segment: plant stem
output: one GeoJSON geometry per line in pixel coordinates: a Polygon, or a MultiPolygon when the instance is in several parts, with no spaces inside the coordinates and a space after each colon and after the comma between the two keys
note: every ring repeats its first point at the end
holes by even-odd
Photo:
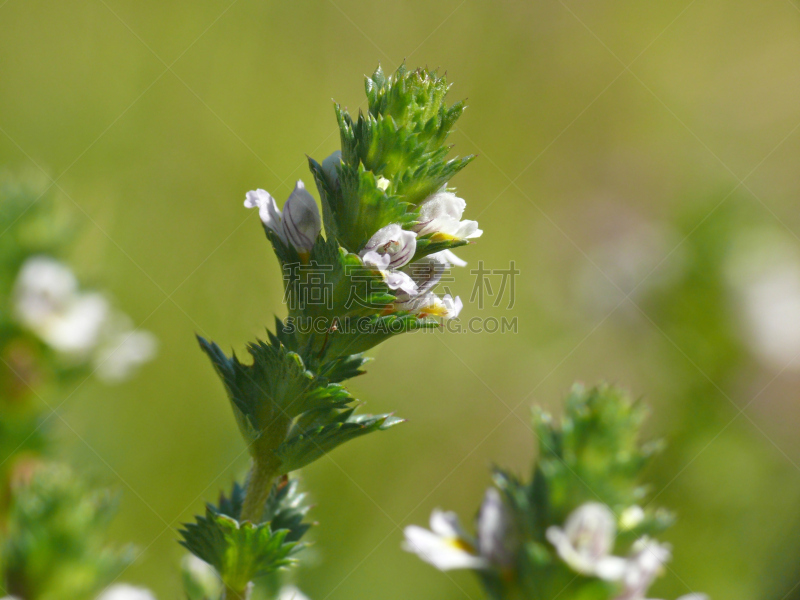
{"type": "Polygon", "coordinates": [[[255,458],[248,478],[247,489],[240,516],[240,521],[249,521],[255,524],[260,524],[264,508],[272,488],[273,483],[278,471],[278,465],[273,461],[261,461],[255,458]]]}
{"type": "Polygon", "coordinates": [[[249,585],[242,591],[234,589],[226,585],[223,592],[222,600],[248,600],[250,596],[251,586],[249,585]]]}

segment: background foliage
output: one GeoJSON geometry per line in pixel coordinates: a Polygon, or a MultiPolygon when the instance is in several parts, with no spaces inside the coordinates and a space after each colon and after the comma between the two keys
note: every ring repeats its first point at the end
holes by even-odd
{"type": "MultiPolygon", "coordinates": [[[[794,588],[800,529],[795,510],[800,494],[797,392],[799,363],[769,364],[755,354],[729,275],[728,257],[749,247],[753,227],[797,252],[800,140],[799,7],[790,1],[546,2],[258,2],[250,0],[162,3],[103,0],[58,4],[9,0],[0,6],[0,165],[41,179],[75,215],[81,241],[71,261],[85,279],[105,281],[137,323],[160,337],[161,357],[125,387],[78,382],[54,425],[73,465],[117,486],[123,497],[112,535],[145,551],[125,573],[125,580],[149,584],[163,599],[178,596],[176,529],[246,467],[247,456],[217,379],[193,341],[195,332],[238,351],[282,310],[278,270],[255,214],[240,207],[246,191],[261,186],[282,200],[299,176],[310,183],[305,154],[321,160],[339,145],[331,97],[354,112],[363,96],[359,77],[381,62],[388,72],[402,61],[446,67],[457,99],[467,97],[469,106],[452,138],[460,155],[480,155],[456,182],[486,234],[479,245],[487,268],[507,268],[511,259],[519,270],[514,307],[466,304],[462,321],[472,316],[518,317],[519,334],[416,334],[397,339],[351,388],[372,413],[399,408],[410,423],[373,440],[357,441],[304,471],[305,486],[313,491],[317,562],[299,573],[311,598],[478,598],[478,588],[467,573],[445,577],[399,549],[402,525],[424,522],[432,507],[443,506],[467,516],[489,481],[489,461],[527,473],[533,449],[528,406],[535,401],[556,409],[574,379],[620,381],[654,409],[648,427],[670,443],[648,473],[657,503],[675,510],[680,519],[667,536],[677,548],[671,570],[654,590],[655,597],[676,597],[690,587],[720,598],[783,597],[794,588]],[[398,369],[413,377],[399,383],[398,369]]],[[[462,276],[450,287],[467,301],[473,282],[462,276]]],[[[478,251],[466,247],[460,256],[474,263],[478,251]]]]}

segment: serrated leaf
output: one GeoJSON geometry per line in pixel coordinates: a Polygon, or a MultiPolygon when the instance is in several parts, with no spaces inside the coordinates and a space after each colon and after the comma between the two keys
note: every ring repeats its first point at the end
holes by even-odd
{"type": "Polygon", "coordinates": [[[204,517],[197,517],[196,523],[186,524],[180,532],[183,537],[180,543],[197,557],[212,565],[217,570],[224,583],[233,589],[244,589],[251,580],[292,564],[291,556],[297,544],[286,540],[289,531],[285,529],[273,531],[269,523],[256,525],[248,521],[241,523],[232,517],[207,509],[204,517]]]}
{"type": "Polygon", "coordinates": [[[283,472],[288,472],[302,467],[312,462],[343,443],[374,431],[386,429],[403,421],[390,415],[359,415],[349,417],[345,422],[335,422],[302,432],[292,437],[279,447],[276,453],[281,459],[281,468],[283,472]]]}

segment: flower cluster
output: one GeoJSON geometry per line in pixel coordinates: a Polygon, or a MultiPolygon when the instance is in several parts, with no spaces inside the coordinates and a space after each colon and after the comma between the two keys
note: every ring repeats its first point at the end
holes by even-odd
{"type": "MultiPolygon", "coordinates": [[[[466,266],[465,262],[448,249],[420,256],[417,251],[417,237],[422,236],[440,243],[459,245],[482,235],[476,221],[462,219],[467,203],[444,186],[421,202],[415,221],[405,227],[400,223],[391,223],[380,228],[356,251],[364,268],[376,272],[389,291],[395,295],[395,300],[385,312],[409,312],[419,316],[449,319],[457,317],[464,305],[458,296],[454,298],[449,294],[439,297],[432,290],[451,266],[466,266]]],[[[283,245],[293,247],[302,263],[308,263],[314,245],[322,230],[320,214],[315,201],[304,185],[300,179],[281,211],[273,197],[262,188],[247,193],[244,204],[248,208],[257,208],[264,228],[278,238],[283,245]]],[[[323,161],[322,168],[332,189],[339,187],[338,170],[341,166],[341,151],[336,151],[323,161]]],[[[379,190],[386,192],[392,184],[387,178],[379,177],[376,184],[379,190]]]]}
{"type": "MultiPolygon", "coordinates": [[[[616,540],[617,518],[608,506],[593,501],[582,505],[570,514],[563,528],[555,525],[548,528],[545,535],[559,556],[575,573],[617,583],[622,587],[613,600],[646,600],[646,594],[654,579],[663,572],[663,567],[671,557],[670,547],[647,536],[640,537],[633,544],[630,552],[626,558],[614,556],[612,552],[616,540]]],[[[635,528],[644,514],[640,507],[634,505],[621,515],[622,524],[629,528],[635,528]]],[[[704,600],[706,595],[694,593],[682,596],[679,600],[704,600]]]]}
{"type": "Polygon", "coordinates": [[[515,548],[513,525],[510,514],[496,488],[488,488],[477,519],[477,537],[472,537],[461,526],[458,516],[454,513],[434,510],[430,519],[430,530],[413,525],[405,528],[404,532],[405,536],[404,549],[415,554],[442,571],[457,569],[507,569],[513,565],[515,548]]]}
{"type": "MultiPolygon", "coordinates": [[[[616,389],[604,385],[589,390],[577,385],[567,400],[566,413],[561,424],[539,412],[534,425],[539,434],[539,455],[532,482],[526,483],[501,470],[495,470],[494,485],[487,490],[476,520],[476,536],[469,535],[461,526],[456,514],[435,510],[430,519],[430,530],[411,525],[405,529],[404,548],[441,570],[468,569],[477,573],[491,600],[569,596],[599,600],[647,600],[649,588],[671,557],[670,547],[655,540],[652,535],[668,526],[672,519],[662,511],[645,511],[636,502],[643,493],[635,479],[653,448],[635,441],[642,420],[641,406],[616,389]]],[[[706,600],[704,594],[684,594],[679,600],[706,600]]]]}
{"type": "Polygon", "coordinates": [[[19,324],[33,333],[59,354],[71,365],[90,364],[101,379],[111,382],[125,380],[138,366],[154,358],[157,342],[151,333],[133,328],[130,318],[112,307],[107,297],[100,293],[80,290],[77,279],[68,267],[56,259],[46,256],[31,256],[21,267],[12,294],[13,314],[19,324]]]}

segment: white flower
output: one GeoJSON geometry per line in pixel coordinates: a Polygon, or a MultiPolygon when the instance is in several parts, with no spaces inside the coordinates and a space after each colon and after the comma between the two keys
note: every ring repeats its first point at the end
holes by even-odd
{"type": "Polygon", "coordinates": [[[457,318],[464,305],[458,295],[454,298],[449,294],[440,297],[432,292],[426,292],[410,299],[404,302],[397,302],[394,306],[397,311],[409,311],[415,313],[421,317],[437,317],[447,319],[457,318]]]}
{"type": "Polygon", "coordinates": [[[623,591],[613,600],[645,600],[647,592],[653,581],[661,572],[665,563],[671,558],[670,546],[662,544],[650,538],[644,537],[635,542],[631,554],[625,562],[625,568],[621,579],[623,586],[623,591]]]}
{"type": "Polygon", "coordinates": [[[338,181],[339,177],[337,167],[342,161],[342,153],[340,150],[336,150],[325,159],[322,162],[321,166],[329,181],[334,187],[338,185],[338,181]]]}
{"type": "Polygon", "coordinates": [[[109,319],[102,341],[94,353],[93,360],[95,372],[99,378],[109,383],[116,383],[129,378],[138,367],[150,361],[156,354],[158,346],[157,338],[151,332],[134,329],[131,320],[126,316],[117,313],[113,319],[109,319]]]}
{"type": "Polygon", "coordinates": [[[631,530],[638,526],[645,519],[646,515],[643,509],[636,504],[625,509],[620,516],[620,528],[623,530],[631,530]]]}
{"type": "Polygon", "coordinates": [[[401,267],[410,262],[416,251],[416,232],[403,230],[399,224],[390,224],[377,231],[364,246],[360,253],[362,258],[369,252],[375,252],[380,255],[390,256],[388,266],[395,269],[401,267]]]}
{"type": "Polygon", "coordinates": [[[455,569],[482,569],[488,567],[488,561],[477,554],[474,541],[465,533],[461,527],[457,516],[451,512],[443,512],[437,509],[433,511],[430,520],[431,531],[417,526],[409,526],[404,529],[405,539],[403,548],[418,555],[424,561],[443,571],[455,569]]]}
{"type": "Polygon", "coordinates": [[[247,208],[253,208],[258,207],[259,211],[259,216],[264,226],[274,232],[281,240],[284,244],[288,244],[283,228],[281,211],[277,207],[275,199],[266,191],[262,189],[257,189],[246,194],[246,198],[243,205],[247,208]]]}
{"type": "Polygon", "coordinates": [[[294,189],[284,206],[283,213],[279,210],[273,197],[263,189],[248,192],[244,204],[248,208],[258,207],[260,218],[265,227],[273,231],[285,245],[291,244],[301,256],[307,258],[321,230],[321,220],[316,202],[306,189],[302,181],[298,180],[294,189]]]}
{"type": "Polygon", "coordinates": [[[55,350],[83,359],[96,346],[110,310],[109,302],[99,293],[79,293],[76,278],[65,265],[49,257],[32,257],[25,262],[18,276],[14,291],[14,314],[20,323],[32,331],[55,350]]]}
{"type": "Polygon", "coordinates": [[[428,198],[420,204],[418,223],[415,227],[415,231],[420,235],[439,233],[457,239],[463,239],[476,238],[482,236],[482,230],[478,229],[478,221],[461,220],[466,206],[465,201],[443,188],[428,198]]]}
{"type": "Polygon", "coordinates": [[[117,584],[106,589],[96,600],[156,600],[155,596],[148,590],[143,588],[139,588],[125,584],[117,584]]]}
{"type": "Polygon", "coordinates": [[[740,312],[743,332],[756,357],[765,365],[777,371],[788,369],[800,370],[800,363],[796,360],[800,352],[800,254],[793,239],[772,229],[748,233],[735,241],[732,252],[725,266],[726,274],[740,312]]]}
{"type": "Polygon", "coordinates": [[[497,489],[490,487],[486,493],[479,514],[477,526],[478,547],[481,556],[487,559],[491,564],[506,567],[513,565],[516,552],[513,528],[509,512],[497,489]]]}
{"type": "Polygon", "coordinates": [[[128,317],[112,309],[108,300],[100,293],[79,291],[77,279],[67,267],[54,259],[46,257],[32,257],[23,265],[14,288],[14,313],[19,322],[38,336],[47,344],[73,361],[92,361],[100,378],[113,382],[125,379],[134,368],[148,361],[154,356],[157,344],[154,336],[148,332],[134,330],[128,317]]]}
{"type": "Polygon", "coordinates": [[[556,549],[559,556],[575,571],[584,575],[597,576],[606,580],[618,580],[626,573],[626,560],[611,555],[616,533],[615,517],[608,507],[600,503],[590,502],[579,507],[569,515],[563,529],[555,526],[547,529],[546,536],[556,549]]]}
{"type": "Polygon", "coordinates": [[[297,587],[293,586],[284,586],[280,591],[277,600],[309,600],[297,587]]]}
{"type": "Polygon", "coordinates": [[[389,255],[381,255],[374,251],[369,251],[363,254],[362,260],[365,265],[381,272],[384,281],[390,289],[397,290],[406,295],[413,295],[417,293],[417,285],[414,281],[408,274],[390,269],[389,264],[391,259],[389,255]]]}
{"type": "MultiPolygon", "coordinates": [[[[415,295],[420,295],[429,291],[438,284],[446,270],[449,268],[450,264],[444,257],[442,252],[426,255],[421,259],[410,264],[405,269],[413,280],[418,288],[415,295]]],[[[406,298],[397,298],[400,302],[412,299],[408,297],[406,298]]]]}

